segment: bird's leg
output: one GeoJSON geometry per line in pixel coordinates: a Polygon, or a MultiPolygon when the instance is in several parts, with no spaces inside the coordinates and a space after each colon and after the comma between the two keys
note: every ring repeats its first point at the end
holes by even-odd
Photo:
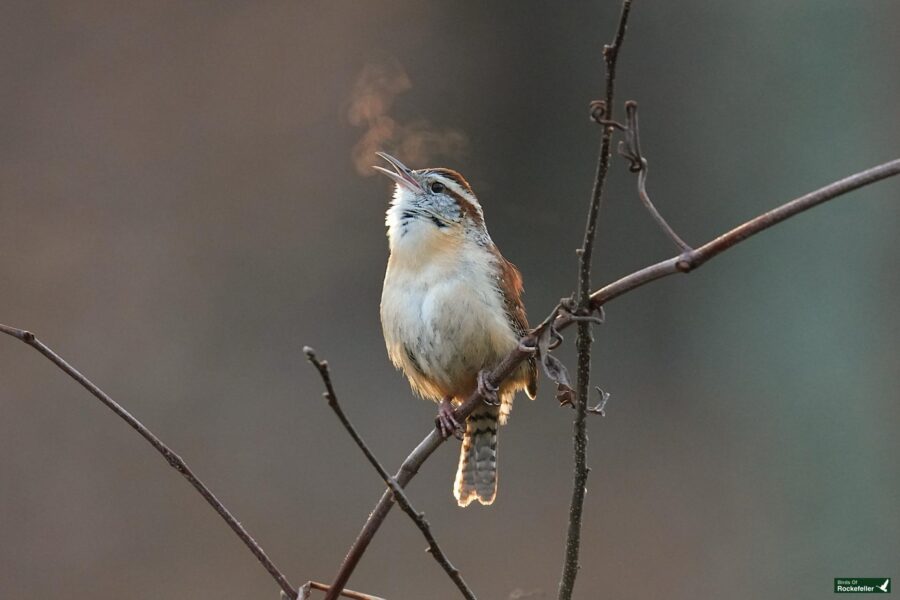
{"type": "Polygon", "coordinates": [[[494,385],[490,380],[490,371],[486,370],[482,370],[478,372],[477,381],[477,389],[486,404],[492,406],[500,406],[501,402],[498,397],[499,386],[494,385]]]}
{"type": "Polygon", "coordinates": [[[452,397],[448,396],[440,402],[437,416],[435,420],[443,438],[446,439],[452,435],[458,438],[461,438],[462,427],[455,417],[452,402],[452,397]]]}

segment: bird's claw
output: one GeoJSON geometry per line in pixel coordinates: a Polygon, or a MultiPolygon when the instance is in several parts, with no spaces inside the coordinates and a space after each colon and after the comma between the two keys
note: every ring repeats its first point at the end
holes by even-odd
{"type": "Polygon", "coordinates": [[[490,372],[486,370],[480,370],[477,379],[477,389],[480,395],[482,396],[484,403],[490,406],[500,406],[501,402],[498,396],[499,386],[494,385],[490,380],[490,372]]]}
{"type": "Polygon", "coordinates": [[[446,399],[440,403],[438,413],[435,419],[436,424],[443,438],[446,439],[452,435],[458,439],[462,439],[462,426],[456,419],[452,403],[446,399]]]}

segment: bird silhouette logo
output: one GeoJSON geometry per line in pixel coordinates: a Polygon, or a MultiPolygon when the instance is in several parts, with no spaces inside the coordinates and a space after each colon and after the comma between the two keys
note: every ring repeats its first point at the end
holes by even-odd
{"type": "Polygon", "coordinates": [[[889,593],[890,585],[890,578],[887,578],[881,586],[877,586],[882,592],[889,593]]]}

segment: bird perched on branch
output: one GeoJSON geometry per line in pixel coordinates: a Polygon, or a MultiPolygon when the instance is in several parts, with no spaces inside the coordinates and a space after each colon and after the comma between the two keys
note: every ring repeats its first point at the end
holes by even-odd
{"type": "Polygon", "coordinates": [[[389,154],[376,153],[393,168],[373,167],[395,181],[394,196],[386,215],[390,252],[381,301],[381,320],[388,353],[393,364],[404,372],[416,393],[439,403],[437,424],[445,438],[462,430],[452,409],[477,389],[486,400],[466,420],[460,459],[453,492],[459,506],[466,506],[476,499],[487,506],[495,500],[497,486],[497,427],[507,421],[516,391],[524,390],[530,398],[535,398],[537,371],[534,359],[523,362],[513,374],[495,389],[485,377],[516,345],[528,326],[522,300],[522,279],[516,267],[502,256],[486,230],[482,208],[468,183],[458,172],[443,168],[411,170],[389,154]]]}

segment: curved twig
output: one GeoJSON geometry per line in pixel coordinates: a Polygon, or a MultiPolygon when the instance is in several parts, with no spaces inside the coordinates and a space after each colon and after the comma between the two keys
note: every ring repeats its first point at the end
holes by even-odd
{"type": "Polygon", "coordinates": [[[681,251],[688,251],[692,248],[678,235],[661,214],[651,200],[646,190],[646,184],[649,168],[647,159],[642,155],[640,147],[640,138],[637,107],[637,102],[629,101],[625,103],[627,127],[624,129],[626,140],[619,143],[619,153],[630,162],[629,171],[637,173],[637,189],[640,200],[660,228],[681,251]]]}

